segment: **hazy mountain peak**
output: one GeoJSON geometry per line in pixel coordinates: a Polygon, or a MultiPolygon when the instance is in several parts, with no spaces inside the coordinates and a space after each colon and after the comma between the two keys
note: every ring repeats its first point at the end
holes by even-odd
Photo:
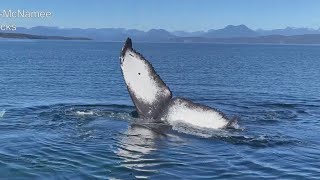
{"type": "Polygon", "coordinates": [[[228,25],[223,29],[241,29],[252,30],[250,29],[246,26],[246,25],[240,24],[242,25],[228,25]]]}
{"type": "Polygon", "coordinates": [[[171,33],[169,32],[164,29],[151,29],[147,32],[150,33],[171,33]]]}
{"type": "Polygon", "coordinates": [[[240,25],[229,25],[221,29],[213,30],[209,30],[207,34],[206,32],[206,37],[214,38],[218,38],[235,37],[250,37],[257,36],[258,34],[258,33],[252,30],[246,26],[242,24],[240,25]]]}

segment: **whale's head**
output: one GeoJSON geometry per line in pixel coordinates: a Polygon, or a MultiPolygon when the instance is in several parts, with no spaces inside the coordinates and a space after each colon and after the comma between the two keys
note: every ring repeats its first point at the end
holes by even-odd
{"type": "Polygon", "coordinates": [[[125,43],[120,55],[120,62],[122,73],[130,95],[135,105],[138,112],[139,116],[155,118],[158,114],[160,110],[159,109],[163,104],[168,103],[171,98],[171,93],[169,89],[157,74],[151,64],[139,53],[135,51],[132,47],[132,42],[130,38],[128,38],[125,43]]]}

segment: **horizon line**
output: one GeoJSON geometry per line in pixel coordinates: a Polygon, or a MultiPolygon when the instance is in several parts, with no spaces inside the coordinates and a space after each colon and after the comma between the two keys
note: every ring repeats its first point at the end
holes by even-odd
{"type": "Polygon", "coordinates": [[[244,24],[232,25],[234,24],[230,24],[223,27],[217,28],[213,29],[215,28],[204,30],[197,30],[193,31],[183,30],[169,30],[162,28],[152,28],[144,30],[136,28],[132,28],[114,27],[73,27],[54,26],[39,25],[27,27],[18,26],[17,29],[18,31],[18,28],[22,28],[29,29],[37,27],[44,27],[62,29],[84,29],[82,30],[89,29],[116,29],[133,30],[137,30],[145,32],[147,32],[151,30],[165,30],[169,32],[177,32],[181,31],[186,32],[207,32],[211,30],[216,30],[223,29],[229,26],[245,26],[250,29],[254,31],[263,30],[268,31],[282,29],[289,29],[287,28],[296,29],[304,29],[320,31],[320,25],[318,28],[306,27],[298,27],[288,26],[280,28],[270,29],[257,28],[255,29],[251,28],[248,26],[244,24]]]}

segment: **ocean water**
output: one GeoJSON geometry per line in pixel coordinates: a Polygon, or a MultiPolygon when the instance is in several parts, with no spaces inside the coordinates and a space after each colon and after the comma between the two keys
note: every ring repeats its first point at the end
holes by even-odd
{"type": "Polygon", "coordinates": [[[182,124],[169,125],[164,123],[146,122],[133,116],[134,107],[129,96],[121,74],[118,57],[123,43],[56,41],[1,41],[0,48],[0,179],[132,179],[140,178],[161,179],[287,179],[320,179],[320,46],[247,45],[190,44],[134,43],[134,47],[146,57],[173,92],[174,96],[181,96],[217,108],[231,118],[236,117],[241,128],[221,130],[199,129],[182,124]]]}

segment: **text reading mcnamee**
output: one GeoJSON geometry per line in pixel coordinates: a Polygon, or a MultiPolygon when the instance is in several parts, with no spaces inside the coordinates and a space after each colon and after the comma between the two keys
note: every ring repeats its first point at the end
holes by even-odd
{"type": "Polygon", "coordinates": [[[35,11],[17,10],[2,10],[2,12],[0,12],[0,17],[11,18],[46,18],[52,16],[52,13],[49,11],[35,11]]]}

